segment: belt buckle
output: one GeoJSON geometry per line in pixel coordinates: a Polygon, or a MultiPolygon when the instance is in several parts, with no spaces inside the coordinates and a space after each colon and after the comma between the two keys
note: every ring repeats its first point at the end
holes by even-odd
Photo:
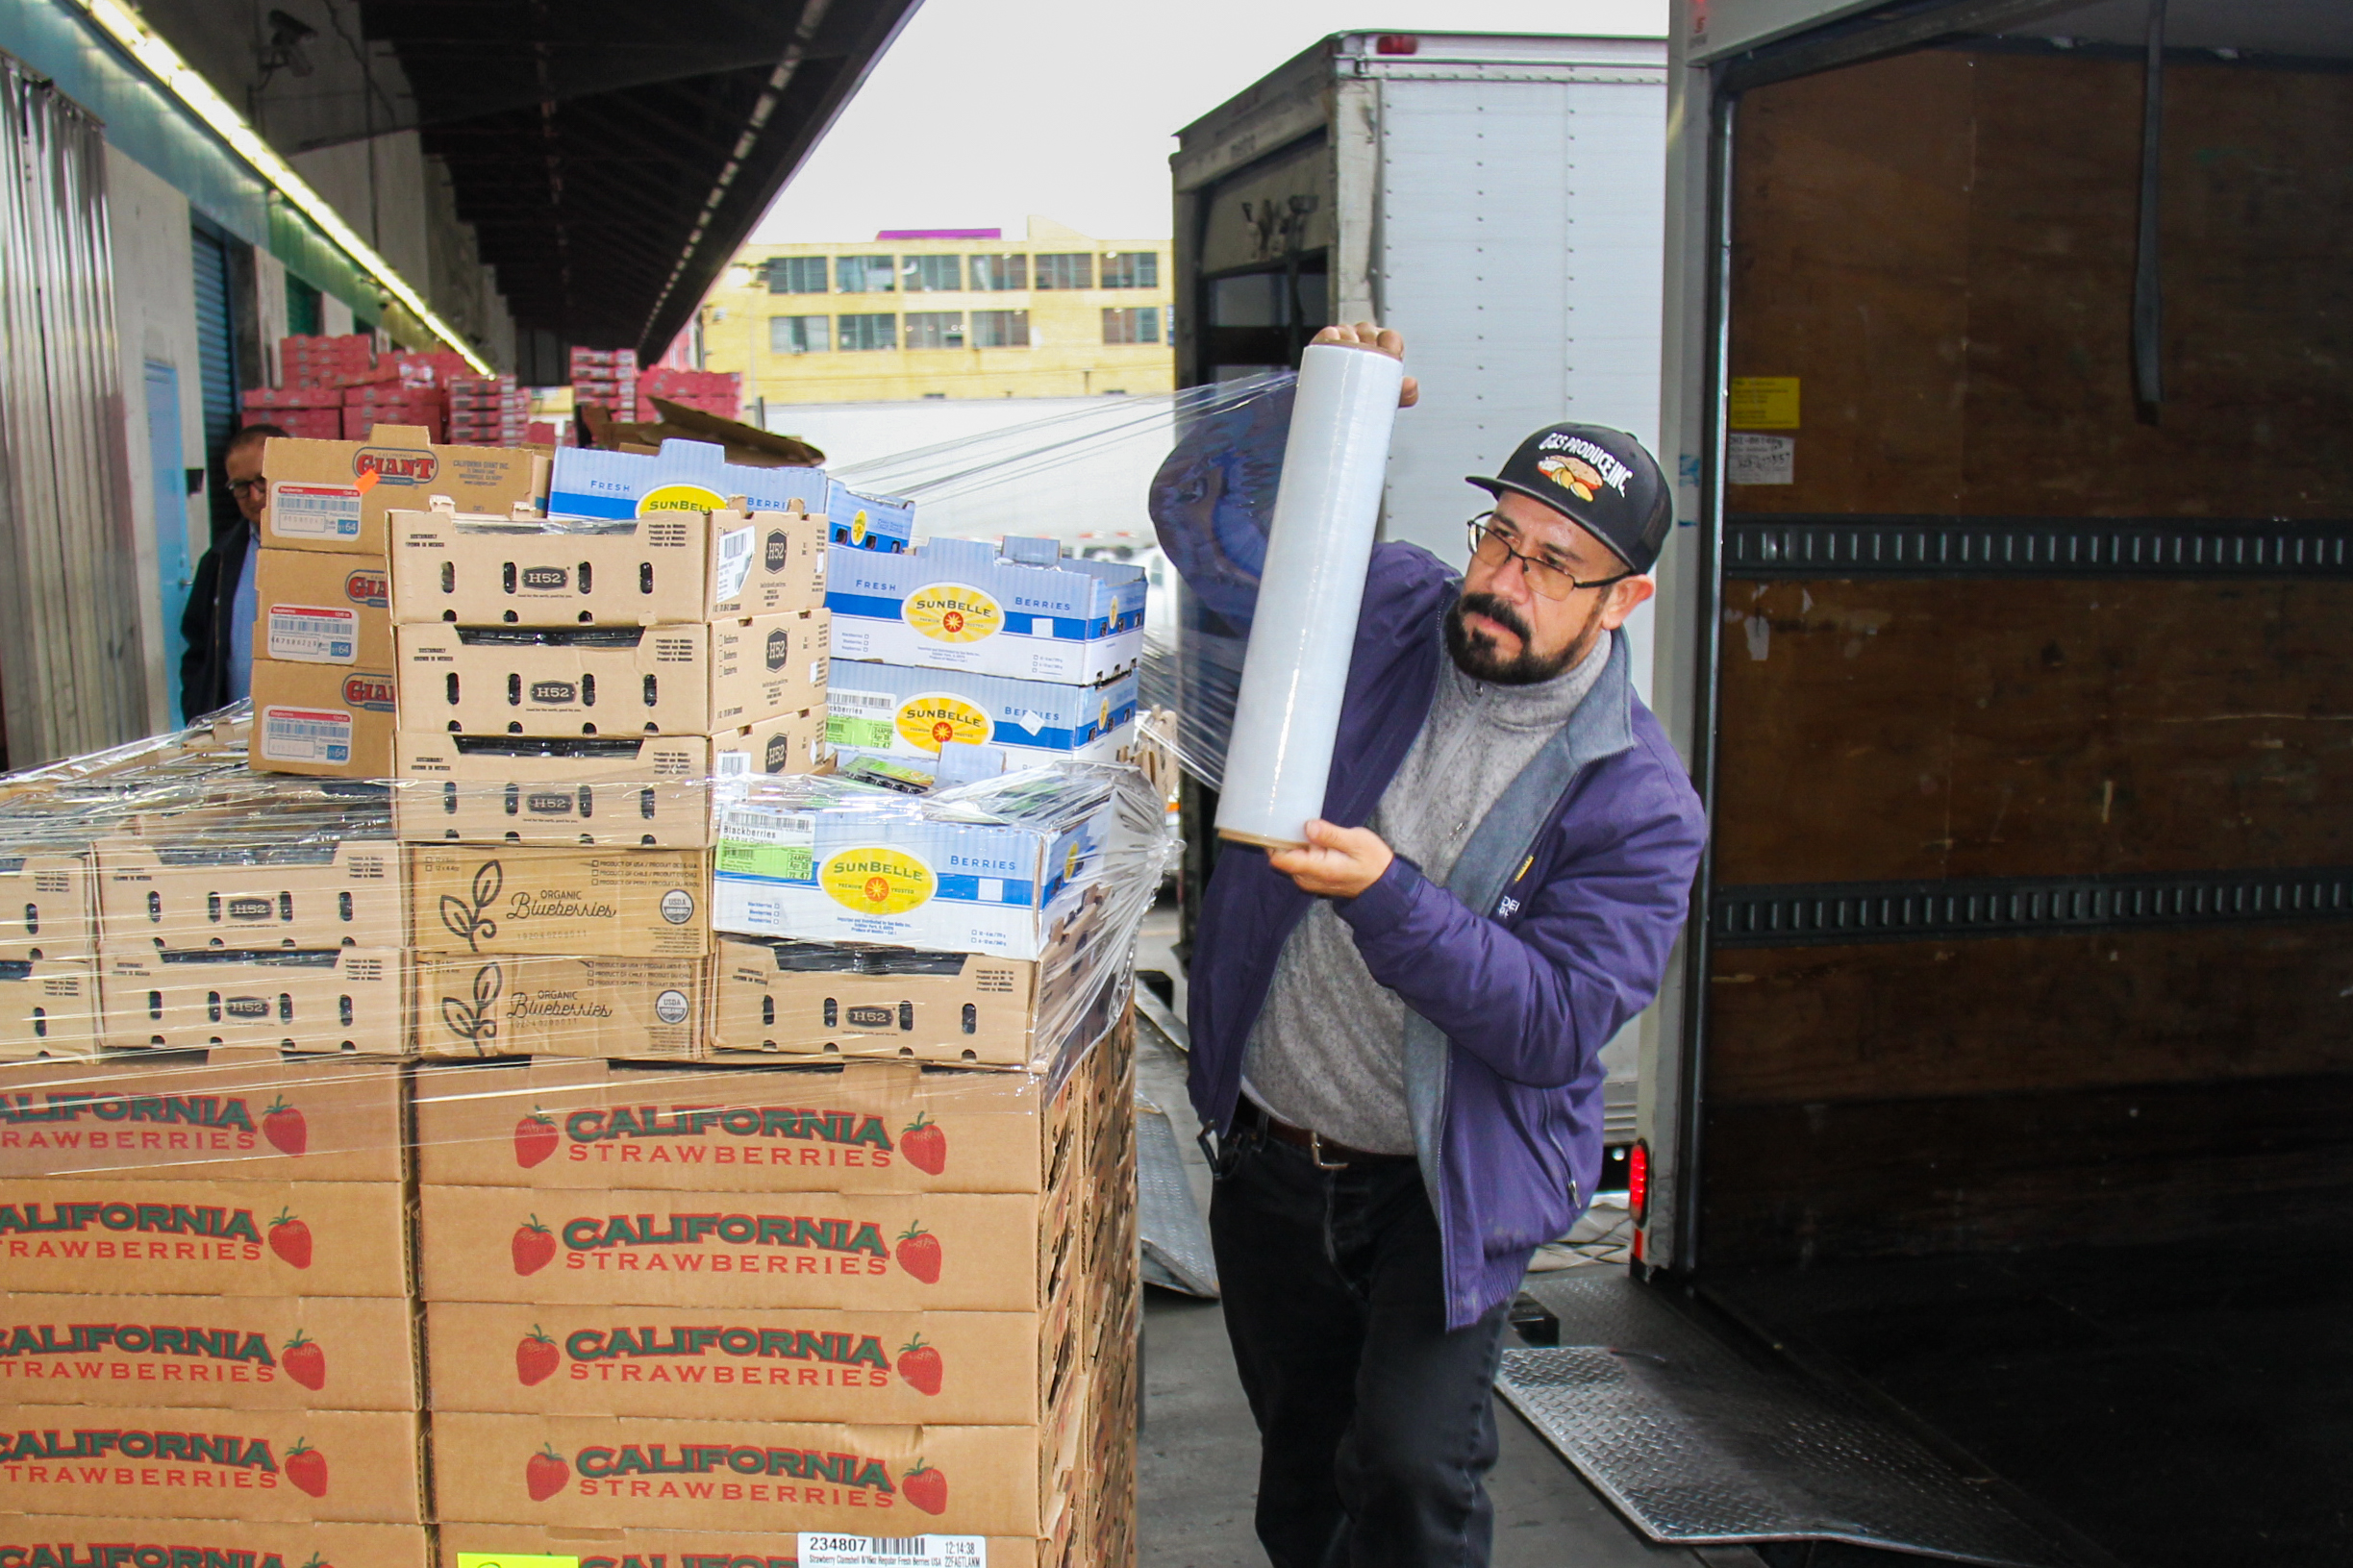
{"type": "Polygon", "coordinates": [[[1343,1171],[1350,1168],[1349,1162],[1343,1159],[1336,1162],[1325,1160],[1320,1134],[1310,1128],[1308,1132],[1308,1150],[1313,1163],[1316,1168],[1327,1171],[1343,1171]]]}

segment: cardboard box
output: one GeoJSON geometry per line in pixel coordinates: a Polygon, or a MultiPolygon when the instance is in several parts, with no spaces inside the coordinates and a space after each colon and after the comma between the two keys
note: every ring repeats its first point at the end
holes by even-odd
{"type": "MultiPolygon", "coordinates": [[[[399,947],[406,933],[399,845],[388,837],[305,843],[226,844],[216,830],[174,840],[170,837],[116,835],[101,841],[97,854],[100,942],[109,952],[138,949],[399,947]]],[[[381,834],[385,820],[379,813],[372,826],[381,834]]]]}
{"type": "MultiPolygon", "coordinates": [[[[454,1522],[443,1520],[438,1530],[441,1555],[437,1568],[461,1568],[461,1556],[557,1556],[577,1560],[577,1568],[798,1568],[800,1535],[780,1522],[777,1534],[718,1526],[697,1531],[454,1522]]],[[[967,1551],[960,1560],[985,1562],[988,1568],[1077,1568],[1083,1562],[1092,1568],[1092,1559],[1072,1559],[1068,1533],[1080,1510],[1065,1509],[1061,1531],[1050,1538],[981,1537],[978,1556],[967,1551]]],[[[876,1541],[877,1552],[903,1552],[900,1536],[888,1535],[876,1541]]],[[[950,1558],[926,1556],[915,1560],[917,1566],[950,1558]]],[[[945,1550],[946,1537],[934,1531],[931,1538],[945,1550]]],[[[891,1521],[889,1531],[905,1530],[903,1522],[891,1521]]],[[[88,1568],[61,1562],[55,1568],[88,1568]]],[[[284,1568],[263,1563],[257,1568],[284,1568]]]]}
{"type": "Polygon", "coordinates": [[[326,948],[284,950],[210,949],[193,951],[111,950],[101,955],[102,1036],[114,1049],[201,1050],[220,1046],[272,1048],[288,1052],[391,1056],[405,1052],[403,954],[398,948],[326,948]]]}
{"type": "Polygon", "coordinates": [[[443,729],[454,733],[563,735],[613,734],[712,734],[743,728],[786,712],[822,706],[826,676],[826,612],[820,610],[735,621],[656,627],[517,628],[403,624],[396,634],[404,689],[403,722],[411,730],[443,729]]]}
{"type": "Polygon", "coordinates": [[[42,845],[0,846],[0,959],[94,958],[97,948],[94,858],[90,853],[42,845]]]}
{"type": "Polygon", "coordinates": [[[1115,760],[1120,746],[1131,743],[1138,702],[1137,678],[1132,671],[1094,688],[940,669],[922,669],[844,660],[832,667],[828,689],[828,738],[837,754],[938,758],[944,744],[994,747],[1007,755],[998,769],[1068,759],[1115,760]]]}
{"type": "Polygon", "coordinates": [[[959,1064],[1021,1066],[1032,1060],[1036,992],[1035,964],[970,954],[720,934],[714,938],[711,1044],[713,1051],[834,1058],[883,1057],[959,1064]]]}
{"type": "Polygon", "coordinates": [[[798,467],[756,467],[726,462],[722,446],[712,443],[672,438],[663,440],[658,454],[626,453],[569,446],[557,449],[547,505],[550,517],[628,520],[666,511],[704,512],[726,510],[737,497],[748,502],[748,510],[766,512],[806,512],[805,499],[824,505],[831,484],[821,469],[798,467]]]}
{"type": "Polygon", "coordinates": [[[459,510],[506,514],[516,502],[538,503],[546,495],[549,459],[529,450],[434,445],[424,428],[376,424],[365,441],[272,439],[263,448],[263,472],[268,487],[268,510],[259,540],[264,546],[387,559],[389,553],[388,512],[415,506],[436,495],[450,497],[459,510]]]}
{"type": "Polygon", "coordinates": [[[395,616],[404,623],[670,625],[822,609],[826,549],[824,518],[794,511],[658,511],[625,522],[524,521],[464,515],[437,503],[431,510],[393,513],[395,616]]]}
{"type": "Polygon", "coordinates": [[[0,1293],[0,1389],[9,1401],[48,1406],[136,1406],[164,1403],[176,1408],[417,1410],[422,1392],[413,1342],[414,1325],[409,1302],[393,1297],[263,1297],[90,1296],[0,1293]]]}
{"type": "Polygon", "coordinates": [[[1086,1086],[1049,1096],[1044,1078],[1024,1073],[939,1071],[893,1061],[765,1069],[639,1069],[595,1061],[515,1061],[474,1067],[434,1066],[416,1072],[413,1094],[420,1180],[430,1184],[596,1188],[619,1185],[704,1192],[779,1193],[789,1191],[1036,1192],[1055,1189],[1087,1160],[1086,1086]]]}
{"type": "Polygon", "coordinates": [[[827,605],[834,612],[832,650],[835,657],[1083,685],[1097,684],[1137,666],[1141,654],[1145,580],[1140,567],[1063,556],[1058,541],[1008,536],[1002,553],[985,541],[935,538],[908,553],[876,553],[836,544],[828,568],[827,605]]]}
{"type": "Polygon", "coordinates": [[[835,480],[830,485],[826,502],[829,542],[868,552],[900,553],[910,549],[913,534],[914,503],[905,499],[858,492],[835,480]]]}
{"type": "Polygon", "coordinates": [[[166,1181],[145,1176],[0,1179],[0,1275],[13,1290],[98,1294],[160,1294],[204,1296],[403,1296],[409,1288],[408,1232],[402,1187],[391,1182],[166,1181]]]}
{"type": "Polygon", "coordinates": [[[704,1046],[705,965],[700,959],[536,956],[418,956],[411,961],[413,1048],[420,1056],[475,1058],[518,1053],[565,1058],[698,1058],[704,1046]]]}
{"type": "Polygon", "coordinates": [[[395,677],[391,668],[349,669],[339,665],[292,663],[259,658],[254,661],[251,686],[254,719],[249,745],[249,764],[257,771],[367,779],[389,777],[395,719],[395,677]]]}
{"type": "Polygon", "coordinates": [[[30,1568],[289,1568],[319,1562],[338,1568],[436,1568],[429,1532],[423,1526],[214,1519],[180,1517],[159,1520],[20,1513],[0,1515],[0,1560],[30,1568]]]}
{"type": "Polygon", "coordinates": [[[117,1181],[134,1172],[145,1177],[215,1181],[400,1182],[407,1173],[407,1085],[398,1063],[288,1060],[272,1049],[176,1054],[143,1051],[85,1064],[0,1067],[0,1179],[90,1176],[117,1181]]]}
{"type": "Polygon", "coordinates": [[[620,849],[609,850],[456,845],[409,847],[410,945],[424,953],[594,955],[638,958],[701,958],[711,946],[709,857],[699,850],[620,849]]]}
{"type": "Polygon", "coordinates": [[[623,1318],[605,1307],[435,1303],[426,1311],[426,1340],[435,1411],[710,1418],[753,1421],[842,1421],[858,1424],[1031,1425],[1046,1419],[1082,1359],[1080,1325],[1064,1302],[1046,1314],[1004,1312],[865,1313],[749,1309],[717,1315],[708,1308],[632,1307],[623,1318]]]}
{"type": "Polygon", "coordinates": [[[824,755],[824,713],[805,709],[713,737],[632,735],[557,736],[466,735],[406,730],[397,737],[395,764],[401,783],[392,793],[396,835],[413,843],[457,842],[542,846],[703,848],[711,842],[711,778],[811,771],[824,755]]]}
{"type": "Polygon", "coordinates": [[[433,1463],[436,1504],[446,1514],[534,1524],[686,1529],[788,1529],[897,1536],[935,1532],[1037,1535],[1059,1514],[1058,1484],[1077,1458],[1076,1420],[1056,1429],[935,1426],[898,1427],[448,1412],[435,1417],[433,1463]]]}
{"type": "Polygon", "coordinates": [[[42,1406],[0,1406],[0,1510],[43,1509],[171,1520],[213,1514],[245,1519],[418,1524],[425,1519],[421,1433],[413,1413],[382,1411],[42,1406]]]}
{"type": "Polygon", "coordinates": [[[257,555],[256,583],[259,615],[251,636],[255,658],[282,661],[380,669],[389,667],[394,657],[388,570],[383,558],[294,549],[263,549],[257,555]]]}
{"type": "Polygon", "coordinates": [[[820,942],[874,942],[1030,960],[1050,950],[1064,926],[1086,917],[1082,898],[1127,849],[1115,791],[1097,778],[1021,775],[1034,782],[1010,788],[977,785],[914,804],[858,784],[816,779],[756,791],[719,811],[714,860],[717,926],[724,931],[820,942]]]}
{"type": "Polygon", "coordinates": [[[80,958],[0,959],[0,1060],[94,1058],[100,1047],[101,992],[95,959],[80,958]]]}
{"type": "Polygon", "coordinates": [[[650,1190],[461,1187],[425,1184],[419,1188],[420,1290],[427,1301],[786,1308],[818,1307],[871,1311],[1036,1311],[1052,1304],[1076,1262],[1067,1194],[714,1194],[650,1190]]]}

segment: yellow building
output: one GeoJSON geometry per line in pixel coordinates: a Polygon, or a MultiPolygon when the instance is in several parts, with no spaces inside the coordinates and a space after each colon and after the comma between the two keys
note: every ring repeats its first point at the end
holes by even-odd
{"type": "Polygon", "coordinates": [[[747,246],[702,306],[702,361],[708,369],[740,371],[747,416],[762,404],[1141,394],[1174,389],[1170,321],[1171,247],[1167,240],[1103,240],[1034,216],[1022,239],[1002,238],[996,231],[886,231],[870,242],[747,246]]]}

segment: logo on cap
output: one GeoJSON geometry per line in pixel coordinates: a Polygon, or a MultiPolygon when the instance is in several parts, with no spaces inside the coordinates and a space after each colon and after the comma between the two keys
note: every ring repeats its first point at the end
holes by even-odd
{"type": "Polygon", "coordinates": [[[1541,442],[1539,449],[1555,453],[1539,460],[1538,471],[1586,501],[1591,501],[1604,485],[1623,495],[1633,472],[1626,464],[1595,443],[1586,438],[1556,432],[1541,442]]]}

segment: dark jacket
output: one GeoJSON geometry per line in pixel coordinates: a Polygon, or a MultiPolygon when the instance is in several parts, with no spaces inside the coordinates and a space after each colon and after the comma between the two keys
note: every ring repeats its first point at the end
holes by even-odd
{"type": "MultiPolygon", "coordinates": [[[[1599,1173],[1603,1113],[1601,1047],[1655,995],[1683,921],[1705,834],[1705,816],[1680,759],[1631,685],[1625,638],[1617,634],[1603,674],[1581,707],[1488,813],[1442,887],[1402,858],[1358,898],[1336,903],[1373,978],[1407,1002],[1406,1079],[1423,1173],[1443,1236],[1447,1324],[1464,1327],[1514,1294],[1535,1247],[1564,1235],[1589,1200],[1599,1173]]],[[[1433,555],[1407,544],[1377,547],[1363,604],[1323,814],[1339,825],[1364,826],[1429,713],[1443,651],[1439,624],[1462,585],[1433,555]]],[[[1224,1132],[1236,1108],[1245,1045],[1268,991],[1280,949],[1313,902],[1253,847],[1227,844],[1204,896],[1189,983],[1190,1096],[1203,1121],[1224,1132]]]]}
{"type": "Polygon", "coordinates": [[[251,524],[240,514],[198,560],[180,628],[186,644],[181,664],[183,718],[190,720],[227,706],[231,699],[229,691],[231,637],[237,634],[233,605],[252,538],[251,524]]]}

